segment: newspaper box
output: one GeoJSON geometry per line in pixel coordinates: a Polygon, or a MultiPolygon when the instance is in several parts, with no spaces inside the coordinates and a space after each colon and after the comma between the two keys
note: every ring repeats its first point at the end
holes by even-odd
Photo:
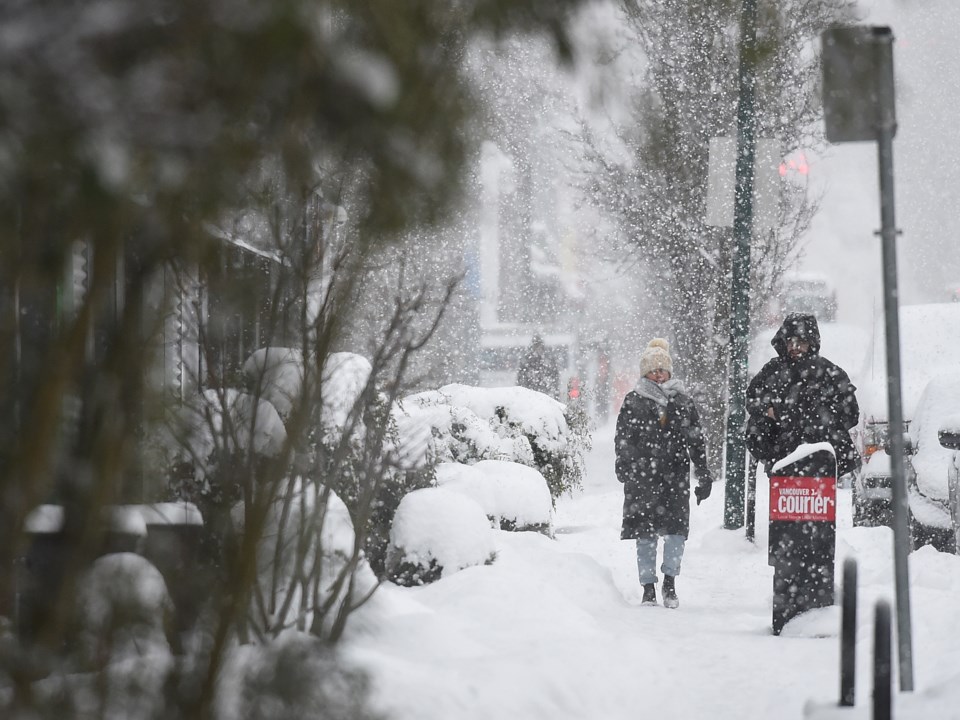
{"type": "Polygon", "coordinates": [[[825,443],[803,446],[773,467],[770,478],[769,511],[769,564],[774,567],[772,624],[774,634],[779,634],[786,623],[796,616],[810,609],[828,606],[834,604],[834,576],[836,521],[836,463],[832,447],[825,443]]]}

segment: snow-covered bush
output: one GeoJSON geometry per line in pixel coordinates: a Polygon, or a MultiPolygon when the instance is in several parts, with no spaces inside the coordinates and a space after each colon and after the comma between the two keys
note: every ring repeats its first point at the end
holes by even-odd
{"type": "Polygon", "coordinates": [[[286,438],[285,426],[277,410],[270,402],[237,389],[228,388],[223,390],[205,390],[197,399],[178,408],[167,428],[168,435],[165,439],[176,460],[196,463],[200,471],[209,472],[209,464],[217,458],[237,452],[249,452],[267,457],[277,456],[286,438]]]}
{"type": "Polygon", "coordinates": [[[587,420],[546,395],[522,387],[484,388],[452,384],[433,391],[427,391],[403,398],[401,409],[411,417],[430,424],[434,438],[433,451],[437,461],[471,464],[484,460],[505,460],[519,463],[538,470],[546,479],[552,499],[581,486],[584,468],[584,453],[591,447],[587,420]]]}
{"type": "Polygon", "coordinates": [[[79,632],[78,648],[81,667],[97,668],[107,661],[111,663],[149,655],[164,659],[169,658],[170,648],[167,638],[167,629],[172,628],[173,606],[163,578],[158,570],[146,559],[133,553],[114,553],[98,558],[77,585],[76,620],[79,632]]]}
{"type": "Polygon", "coordinates": [[[491,563],[496,555],[491,525],[482,507],[473,500],[458,493],[441,488],[426,488],[413,491],[402,499],[395,514],[390,533],[390,545],[387,562],[388,577],[398,584],[408,586],[427,584],[466,567],[491,563]]]}
{"type": "Polygon", "coordinates": [[[537,470],[510,461],[484,460],[472,465],[442,463],[436,467],[437,482],[440,487],[460,493],[474,499],[483,509],[489,519],[500,529],[522,531],[531,530],[550,535],[552,531],[552,505],[550,493],[544,478],[537,470]]]}
{"type": "Polygon", "coordinates": [[[435,461],[468,464],[484,459],[509,459],[532,466],[534,461],[533,450],[527,437],[517,433],[509,435],[498,434],[488,419],[483,419],[468,407],[448,405],[443,397],[434,392],[427,392],[405,398],[398,413],[398,425],[404,428],[418,424],[427,427],[432,438],[429,447],[429,453],[435,461]]]}
{"type": "Polygon", "coordinates": [[[277,410],[284,423],[288,420],[301,395],[305,371],[303,353],[295,348],[279,347],[259,348],[244,362],[243,371],[255,394],[271,403],[277,410]]]}
{"type": "Polygon", "coordinates": [[[195,503],[207,519],[211,507],[228,508],[242,497],[242,488],[250,469],[254,469],[258,461],[275,457],[281,452],[287,436],[283,422],[275,407],[268,401],[235,389],[205,390],[195,400],[176,409],[156,441],[160,451],[160,459],[172,472],[168,492],[174,499],[195,503]],[[237,468],[246,468],[248,472],[241,472],[237,468]]]}
{"type": "MultiPolygon", "coordinates": [[[[285,630],[294,629],[325,639],[335,639],[342,632],[347,615],[368,598],[378,582],[357,546],[353,523],[344,502],[326,486],[298,478],[285,483],[276,500],[266,509],[257,545],[257,578],[248,618],[248,631],[259,637],[275,637],[285,630]]],[[[241,503],[234,508],[233,519],[238,533],[242,534],[250,521],[247,506],[241,503]]]]}
{"type": "Polygon", "coordinates": [[[291,720],[377,720],[382,717],[369,706],[369,680],[363,671],[350,666],[335,648],[309,635],[293,631],[288,631],[262,646],[240,646],[232,653],[228,671],[222,675],[217,694],[217,720],[262,720],[266,718],[285,718],[291,720]]]}

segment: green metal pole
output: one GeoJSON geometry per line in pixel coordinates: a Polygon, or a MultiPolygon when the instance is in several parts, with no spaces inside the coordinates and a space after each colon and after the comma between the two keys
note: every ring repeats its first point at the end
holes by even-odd
{"type": "Polygon", "coordinates": [[[745,398],[747,382],[747,347],[749,328],[750,248],[753,220],[753,201],[755,149],[755,78],[757,7],[756,0],[743,0],[740,20],[739,75],[739,91],[737,115],[738,134],[737,141],[736,186],[733,229],[735,245],[732,268],[730,364],[728,394],[729,409],[726,431],[724,527],[729,530],[744,526],[745,469],[746,463],[745,433],[746,417],[745,398]]]}

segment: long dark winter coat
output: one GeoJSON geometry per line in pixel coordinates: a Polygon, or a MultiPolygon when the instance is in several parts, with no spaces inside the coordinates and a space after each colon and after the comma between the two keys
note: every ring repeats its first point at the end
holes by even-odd
{"type": "Polygon", "coordinates": [[[660,534],[674,534],[686,537],[689,531],[690,462],[694,464],[698,480],[704,484],[712,481],[707,465],[704,439],[697,410],[692,400],[684,394],[678,393],[671,398],[665,410],[653,400],[633,390],[626,395],[617,420],[615,441],[617,478],[625,486],[621,539],[647,538],[660,534]]]}
{"type": "Polygon", "coordinates": [[[835,450],[839,477],[860,467],[861,460],[848,431],[858,424],[859,410],[854,387],[845,371],[819,354],[821,335],[814,315],[795,313],[787,317],[771,342],[779,356],[766,363],[749,384],[747,394],[748,425],[747,430],[747,445],[753,455],[768,466],[786,456],[802,443],[829,442],[835,450]],[[793,361],[786,352],[788,337],[801,337],[810,343],[810,351],[793,361]],[[776,418],[768,417],[767,409],[774,407],[776,418]]]}

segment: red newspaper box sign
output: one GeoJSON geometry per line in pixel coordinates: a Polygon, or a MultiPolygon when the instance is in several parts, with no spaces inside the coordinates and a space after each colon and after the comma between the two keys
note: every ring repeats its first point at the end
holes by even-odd
{"type": "Polygon", "coordinates": [[[770,478],[770,493],[769,508],[771,521],[803,522],[808,521],[835,522],[836,517],[836,477],[784,476],[775,476],[770,478]]]}

